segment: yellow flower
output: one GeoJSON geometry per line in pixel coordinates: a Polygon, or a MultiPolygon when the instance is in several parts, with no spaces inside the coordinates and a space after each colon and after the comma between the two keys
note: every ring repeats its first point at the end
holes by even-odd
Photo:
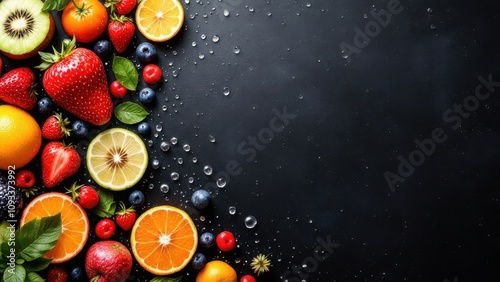
{"type": "Polygon", "coordinates": [[[250,265],[251,267],[257,275],[257,276],[265,272],[269,271],[269,267],[271,266],[271,260],[268,258],[269,254],[268,255],[258,254],[257,256],[253,258],[250,265]]]}

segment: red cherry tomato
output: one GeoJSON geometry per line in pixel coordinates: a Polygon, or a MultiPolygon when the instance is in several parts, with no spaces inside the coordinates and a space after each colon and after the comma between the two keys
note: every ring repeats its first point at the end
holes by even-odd
{"type": "Polygon", "coordinates": [[[127,93],[128,91],[121,83],[116,80],[110,84],[110,91],[112,96],[119,99],[123,98],[127,93]]]}
{"type": "Polygon", "coordinates": [[[240,282],[256,282],[256,279],[251,275],[246,275],[242,277],[241,276],[240,282]]]}
{"type": "Polygon", "coordinates": [[[143,72],[143,80],[148,84],[152,85],[157,83],[161,80],[162,76],[162,72],[161,68],[157,65],[153,64],[149,64],[144,67],[143,72]]]}
{"type": "Polygon", "coordinates": [[[216,243],[219,249],[224,252],[228,252],[234,249],[236,242],[234,235],[229,231],[221,231],[216,238],[216,243]]]}
{"type": "Polygon", "coordinates": [[[105,219],[101,219],[96,225],[95,230],[96,236],[101,239],[108,239],[114,235],[116,228],[116,226],[113,220],[106,218],[105,219]]]}

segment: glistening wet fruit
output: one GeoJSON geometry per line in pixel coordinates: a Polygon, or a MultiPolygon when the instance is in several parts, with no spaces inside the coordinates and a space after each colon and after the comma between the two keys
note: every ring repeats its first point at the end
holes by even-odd
{"type": "Polygon", "coordinates": [[[46,11],[42,11],[43,2],[39,0],[5,0],[0,3],[0,50],[7,56],[14,59],[25,59],[34,56],[39,51],[45,48],[51,41],[54,34],[55,26],[54,21],[50,13],[46,11]]]}
{"type": "Polygon", "coordinates": [[[182,5],[179,0],[142,0],[137,7],[135,17],[137,28],[145,37],[152,41],[159,42],[164,42],[174,37],[179,32],[182,27],[184,19],[184,10],[182,5]]]}
{"type": "Polygon", "coordinates": [[[87,252],[85,260],[85,267],[87,275],[90,281],[103,281],[123,282],[127,280],[132,268],[132,256],[127,248],[119,242],[110,240],[103,241],[100,241],[92,245],[87,252]]]}
{"type": "Polygon", "coordinates": [[[230,265],[223,261],[217,260],[209,261],[198,274],[196,278],[196,282],[237,282],[237,275],[235,270],[230,265]]]}

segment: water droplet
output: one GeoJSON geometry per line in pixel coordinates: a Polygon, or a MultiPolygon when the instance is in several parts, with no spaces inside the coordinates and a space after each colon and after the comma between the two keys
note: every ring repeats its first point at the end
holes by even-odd
{"type": "Polygon", "coordinates": [[[236,45],[233,49],[233,53],[235,54],[239,54],[241,51],[239,47],[237,46],[236,45]]]}
{"type": "Polygon", "coordinates": [[[219,42],[220,38],[218,35],[214,35],[212,38],[212,41],[215,43],[219,42]]]}
{"type": "Polygon", "coordinates": [[[225,87],[224,86],[223,91],[224,96],[228,96],[230,93],[230,88],[229,87],[225,87]]]}
{"type": "Polygon", "coordinates": [[[183,158],[178,158],[177,162],[179,163],[177,164],[183,164],[183,158]]]}
{"type": "Polygon", "coordinates": [[[193,183],[194,182],[194,178],[193,177],[189,177],[188,180],[189,183],[193,183]]]}
{"type": "Polygon", "coordinates": [[[219,188],[224,188],[226,186],[227,182],[224,178],[221,178],[217,179],[216,183],[219,188]]]}
{"type": "Polygon", "coordinates": [[[250,12],[254,12],[254,8],[253,7],[249,7],[248,9],[250,12]]]}
{"type": "Polygon", "coordinates": [[[195,157],[193,157],[192,160],[193,163],[197,163],[198,159],[195,157]]]}
{"type": "Polygon", "coordinates": [[[165,152],[169,150],[170,148],[170,144],[167,142],[163,141],[160,145],[161,150],[165,152]]]}
{"type": "Polygon", "coordinates": [[[172,53],[175,57],[177,55],[177,51],[174,50],[172,53]]]}
{"type": "Polygon", "coordinates": [[[192,45],[194,48],[197,44],[194,40],[191,45],[192,45]]]}
{"type": "Polygon", "coordinates": [[[162,107],[163,112],[167,111],[167,107],[168,106],[164,105],[162,107]]]}
{"type": "Polygon", "coordinates": [[[306,3],[306,7],[309,8],[313,5],[310,3],[306,3]]]}
{"type": "Polygon", "coordinates": [[[300,93],[298,98],[301,100],[305,97],[301,94],[300,93]]]}
{"type": "Polygon", "coordinates": [[[228,17],[230,14],[229,10],[225,9],[223,12],[223,15],[226,17],[228,17]]]}
{"type": "Polygon", "coordinates": [[[203,40],[207,39],[206,38],[206,34],[201,34],[200,38],[203,40]]]}
{"type": "Polygon", "coordinates": [[[179,76],[178,75],[177,71],[175,70],[172,71],[172,76],[175,77],[179,76]]]}
{"type": "Polygon", "coordinates": [[[236,207],[234,206],[230,206],[229,209],[229,214],[231,215],[235,215],[236,213],[236,207]]]}
{"type": "Polygon", "coordinates": [[[267,16],[272,16],[272,14],[273,13],[269,12],[268,11],[267,16]]]}
{"type": "Polygon", "coordinates": [[[172,172],[170,176],[171,176],[171,179],[175,181],[179,179],[179,174],[176,172],[172,172]]]}
{"type": "Polygon", "coordinates": [[[156,125],[156,130],[157,132],[161,132],[162,130],[162,126],[163,125],[160,124],[156,125]]]}
{"type": "Polygon", "coordinates": [[[158,159],[154,159],[153,161],[152,159],[152,168],[154,169],[158,169],[160,167],[160,163],[158,159]]]}
{"type": "Polygon", "coordinates": [[[151,182],[148,186],[149,189],[153,189],[154,188],[154,184],[152,183],[151,182]]]}
{"type": "Polygon", "coordinates": [[[200,53],[198,56],[199,59],[202,60],[206,57],[205,56],[203,53],[200,53]]]}
{"type": "Polygon", "coordinates": [[[189,144],[185,144],[183,145],[183,149],[185,152],[189,152],[191,148],[189,144]]]}
{"type": "Polygon", "coordinates": [[[363,16],[364,19],[367,19],[368,17],[367,13],[366,15],[365,13],[363,16]]]}
{"type": "Polygon", "coordinates": [[[176,137],[172,137],[170,141],[170,142],[172,145],[176,145],[178,141],[178,140],[176,137]]]}
{"type": "Polygon", "coordinates": [[[190,3],[190,0],[184,0],[185,3],[188,4],[190,3]]]}
{"type": "Polygon", "coordinates": [[[149,140],[147,141],[148,145],[149,146],[151,146],[149,147],[153,146],[154,143],[153,140],[149,140]]]}
{"type": "Polygon", "coordinates": [[[211,175],[213,172],[213,168],[209,165],[205,165],[203,169],[203,170],[206,176],[207,175],[211,175]]]}
{"type": "Polygon", "coordinates": [[[253,216],[252,217],[251,215],[246,217],[244,222],[246,227],[250,229],[254,228],[255,227],[257,223],[257,219],[253,216]]]}
{"type": "Polygon", "coordinates": [[[433,11],[433,9],[432,8],[428,8],[427,11],[428,13],[432,13],[433,11]]]}
{"type": "Polygon", "coordinates": [[[211,135],[209,135],[209,139],[211,143],[215,143],[216,141],[216,140],[215,136],[211,135]]]}
{"type": "Polygon", "coordinates": [[[430,28],[433,30],[437,28],[436,25],[432,24],[431,24],[430,28]]]}
{"type": "Polygon", "coordinates": [[[161,184],[160,189],[161,192],[164,193],[168,193],[169,191],[169,185],[165,183],[163,184],[161,184]]]}

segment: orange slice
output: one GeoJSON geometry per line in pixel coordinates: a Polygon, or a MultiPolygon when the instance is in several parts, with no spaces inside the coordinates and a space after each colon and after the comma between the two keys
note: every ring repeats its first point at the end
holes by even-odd
{"type": "Polygon", "coordinates": [[[90,230],[88,218],[86,213],[81,206],[75,203],[70,196],[57,192],[49,192],[41,195],[33,199],[25,208],[21,217],[20,222],[21,227],[25,223],[33,219],[51,216],[61,213],[62,227],[62,232],[54,248],[45,255],[46,258],[52,258],[52,263],[63,263],[75,257],[83,248],[88,239],[90,230]]]}
{"type": "Polygon", "coordinates": [[[181,29],[184,21],[184,10],[182,4],[177,0],[142,0],[139,4],[136,11],[135,19],[138,30],[148,39],[157,42],[164,42],[174,37],[181,29]]]}
{"type": "Polygon", "coordinates": [[[131,247],[134,257],[141,266],[148,271],[156,275],[168,275],[179,271],[185,267],[191,260],[196,250],[198,242],[198,237],[196,228],[191,218],[184,211],[172,206],[165,205],[151,208],[145,212],[138,218],[133,227],[131,234],[131,247]]]}

